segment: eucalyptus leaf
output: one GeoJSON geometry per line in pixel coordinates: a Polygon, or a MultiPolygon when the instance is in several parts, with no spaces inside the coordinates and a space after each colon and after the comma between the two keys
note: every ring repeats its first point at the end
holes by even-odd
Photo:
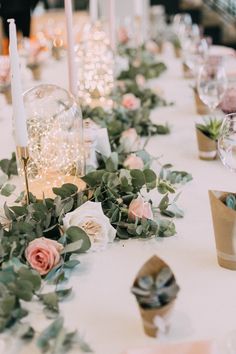
{"type": "Polygon", "coordinates": [[[7,197],[10,196],[12,194],[16,187],[17,186],[15,186],[11,184],[5,184],[1,189],[0,193],[2,193],[0,194],[7,197]]]}

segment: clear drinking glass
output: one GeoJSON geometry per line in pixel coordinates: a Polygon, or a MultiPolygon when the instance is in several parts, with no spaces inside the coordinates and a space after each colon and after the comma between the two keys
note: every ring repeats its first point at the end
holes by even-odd
{"type": "Polygon", "coordinates": [[[223,121],[220,132],[218,140],[218,147],[219,155],[224,165],[231,170],[231,171],[236,172],[236,113],[233,113],[226,115],[223,121]]]}
{"type": "Polygon", "coordinates": [[[173,19],[173,29],[177,35],[181,32],[184,32],[192,26],[192,19],[190,14],[186,13],[181,13],[183,14],[176,14],[173,19]]]}
{"type": "Polygon", "coordinates": [[[197,82],[198,93],[201,99],[209,108],[212,114],[216,108],[222,100],[224,95],[227,88],[227,79],[224,66],[222,61],[213,62],[209,60],[204,64],[202,65],[199,71],[197,82]]]}
{"type": "Polygon", "coordinates": [[[199,67],[201,67],[206,60],[209,52],[209,47],[206,40],[204,38],[197,42],[191,41],[190,40],[183,53],[183,60],[186,65],[190,69],[194,76],[197,76],[198,70],[199,72],[199,67]]]}

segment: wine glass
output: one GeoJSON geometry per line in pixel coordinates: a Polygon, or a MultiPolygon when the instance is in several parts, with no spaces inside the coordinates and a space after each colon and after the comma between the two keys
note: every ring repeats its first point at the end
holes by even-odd
{"type": "Polygon", "coordinates": [[[218,147],[219,155],[224,165],[231,170],[231,171],[236,172],[236,113],[233,113],[226,115],[223,121],[220,131],[218,141],[218,147]]]}
{"type": "Polygon", "coordinates": [[[199,68],[205,61],[208,55],[209,49],[209,47],[207,42],[205,38],[202,38],[199,42],[190,41],[183,52],[183,61],[193,74],[195,76],[196,76],[199,70],[199,68]]]}
{"type": "Polygon", "coordinates": [[[216,108],[222,100],[224,95],[227,88],[227,79],[224,66],[221,60],[214,61],[208,60],[201,66],[199,72],[197,80],[197,87],[199,96],[203,103],[207,105],[212,113],[216,108]]]}
{"type": "Polygon", "coordinates": [[[192,19],[190,14],[186,13],[181,13],[177,14],[176,14],[173,19],[173,28],[174,32],[178,35],[181,31],[182,33],[184,32],[191,27],[192,23],[192,19]]]}

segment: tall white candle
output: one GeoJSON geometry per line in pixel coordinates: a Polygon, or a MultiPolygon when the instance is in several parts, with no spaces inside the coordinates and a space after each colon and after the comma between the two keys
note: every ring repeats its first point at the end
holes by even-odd
{"type": "Polygon", "coordinates": [[[68,63],[69,83],[69,88],[71,93],[76,97],[77,95],[77,77],[76,73],[75,56],[74,44],[73,25],[73,19],[72,4],[72,0],[64,0],[66,18],[67,38],[67,47],[68,63]]]}
{"type": "Polygon", "coordinates": [[[13,19],[9,19],[9,38],[10,42],[9,47],[10,56],[11,72],[11,90],[12,94],[13,114],[15,129],[15,135],[16,145],[19,147],[27,147],[28,143],[28,137],[26,121],[26,117],[23,99],[20,72],[19,58],[17,48],[17,38],[15,20],[13,19]]]}
{"type": "Polygon", "coordinates": [[[134,3],[135,15],[141,17],[143,16],[143,0],[134,0],[134,3]]]}
{"type": "Polygon", "coordinates": [[[90,21],[93,23],[97,21],[98,19],[98,1],[96,0],[89,0],[89,7],[90,21]]]}
{"type": "Polygon", "coordinates": [[[109,0],[109,22],[110,36],[110,40],[111,46],[114,51],[116,50],[116,23],[115,6],[115,0],[109,0]]]}

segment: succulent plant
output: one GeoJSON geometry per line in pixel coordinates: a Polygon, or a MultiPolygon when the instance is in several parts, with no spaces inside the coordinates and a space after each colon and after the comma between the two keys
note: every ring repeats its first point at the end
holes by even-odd
{"type": "Polygon", "coordinates": [[[150,309],[159,308],[169,303],[174,299],[175,299],[177,294],[179,290],[179,287],[176,282],[174,275],[169,267],[166,266],[161,269],[159,273],[152,275],[143,276],[138,278],[135,283],[131,290],[134,295],[135,295],[138,302],[141,307],[145,309],[150,309]]]}
{"type": "Polygon", "coordinates": [[[228,194],[225,200],[225,205],[230,208],[234,210],[236,210],[236,195],[232,194],[228,194]]]}
{"type": "Polygon", "coordinates": [[[196,128],[198,129],[204,134],[211,139],[215,141],[217,141],[219,136],[220,130],[222,124],[222,120],[221,119],[211,118],[203,121],[205,122],[202,124],[196,124],[196,128]]]}

